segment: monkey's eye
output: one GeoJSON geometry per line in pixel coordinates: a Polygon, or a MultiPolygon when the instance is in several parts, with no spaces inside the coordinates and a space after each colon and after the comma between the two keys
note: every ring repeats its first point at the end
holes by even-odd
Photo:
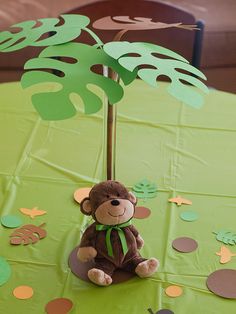
{"type": "Polygon", "coordinates": [[[120,197],[120,195],[121,194],[117,193],[117,197],[120,197]]]}
{"type": "Polygon", "coordinates": [[[110,196],[108,195],[106,195],[106,198],[110,198],[110,196]]]}

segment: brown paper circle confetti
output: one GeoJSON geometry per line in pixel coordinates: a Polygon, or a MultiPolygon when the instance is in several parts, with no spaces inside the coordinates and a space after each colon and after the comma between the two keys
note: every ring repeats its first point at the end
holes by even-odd
{"type": "Polygon", "coordinates": [[[139,206],[135,208],[135,212],[133,218],[140,219],[144,219],[149,217],[151,213],[151,210],[148,208],[140,206],[139,206]]]}
{"type": "Polygon", "coordinates": [[[91,188],[87,187],[83,188],[81,188],[77,189],[74,193],[74,198],[76,202],[81,203],[81,201],[85,198],[89,196],[89,192],[91,191],[91,188]]]}
{"type": "Polygon", "coordinates": [[[32,297],[34,292],[33,291],[32,287],[28,286],[25,286],[24,285],[16,287],[13,291],[13,295],[18,299],[22,299],[22,300],[31,298],[32,297]]]}
{"type": "Polygon", "coordinates": [[[222,269],[216,271],[209,275],[209,276],[206,283],[209,290],[213,292],[215,294],[222,297],[230,299],[236,299],[236,270],[232,269],[222,269]]]}
{"type": "MultiPolygon", "coordinates": [[[[94,261],[91,261],[84,263],[78,260],[77,255],[78,247],[76,247],[70,254],[68,263],[71,270],[74,275],[85,281],[90,282],[91,282],[87,274],[90,269],[94,268],[94,261]]],[[[120,270],[116,270],[112,276],[113,284],[116,284],[127,281],[135,276],[134,274],[120,270]]]]}
{"type": "Polygon", "coordinates": [[[48,314],[68,314],[71,309],[72,309],[73,305],[72,301],[66,298],[59,298],[52,300],[46,305],[45,309],[47,313],[48,314]]]}
{"type": "Polygon", "coordinates": [[[196,250],[198,246],[198,244],[194,239],[186,237],[182,237],[175,239],[172,243],[172,247],[176,250],[183,253],[187,253],[192,252],[196,250]]]}
{"type": "Polygon", "coordinates": [[[173,298],[181,296],[183,292],[183,289],[180,287],[175,285],[172,285],[168,286],[165,290],[166,295],[170,297],[174,297],[173,298]]]}

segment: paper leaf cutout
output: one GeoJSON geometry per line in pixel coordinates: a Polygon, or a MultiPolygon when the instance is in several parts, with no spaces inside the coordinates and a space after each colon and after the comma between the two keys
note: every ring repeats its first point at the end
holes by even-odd
{"type": "Polygon", "coordinates": [[[236,233],[228,231],[222,230],[218,231],[220,232],[214,232],[212,233],[216,234],[216,239],[219,241],[224,243],[225,244],[235,245],[236,243],[236,233]]]}
{"type": "Polygon", "coordinates": [[[197,29],[195,25],[184,25],[181,23],[171,23],[171,24],[159,22],[153,22],[151,18],[141,17],[135,17],[132,19],[127,16],[118,16],[110,17],[112,16],[107,16],[96,20],[93,24],[94,29],[109,30],[143,30],[160,29],[176,27],[191,30],[197,29]]]}
{"type": "Polygon", "coordinates": [[[155,183],[151,183],[151,182],[145,179],[142,180],[134,185],[133,189],[132,189],[137,198],[145,199],[149,198],[153,198],[157,196],[157,186],[155,183]]]}
{"type": "Polygon", "coordinates": [[[203,105],[203,97],[197,90],[188,85],[183,83],[184,82],[194,86],[203,92],[208,93],[208,89],[205,84],[195,77],[196,76],[202,79],[206,79],[205,75],[200,71],[188,63],[188,61],[178,54],[166,48],[153,44],[141,42],[129,43],[131,42],[111,42],[104,45],[103,50],[109,55],[119,61],[120,64],[125,68],[130,71],[138,70],[138,76],[143,80],[152,86],[156,87],[157,83],[156,81],[160,75],[164,75],[172,81],[167,86],[167,90],[169,94],[188,105],[198,108],[203,105]],[[188,74],[179,72],[182,70],[189,72],[188,74]],[[164,59],[159,56],[160,55],[165,57],[164,59]],[[131,56],[128,54],[136,54],[131,56]],[[138,66],[142,66],[141,70],[138,66]],[[148,69],[144,67],[148,65],[148,69]],[[154,68],[150,68],[151,65],[154,68]]]}
{"type": "Polygon", "coordinates": [[[21,245],[19,244],[27,245],[31,243],[33,244],[37,242],[41,239],[45,238],[47,234],[46,230],[42,229],[42,227],[46,224],[44,223],[43,225],[37,226],[31,224],[25,225],[20,228],[15,230],[10,236],[10,243],[14,245],[21,245]]]}
{"type": "Polygon", "coordinates": [[[192,205],[192,201],[189,200],[181,197],[182,196],[178,196],[175,198],[168,199],[169,202],[175,203],[179,206],[181,206],[183,204],[188,205],[192,205]]]}
{"type": "Polygon", "coordinates": [[[60,120],[70,118],[76,114],[76,110],[70,98],[71,93],[75,93],[79,95],[83,101],[86,114],[91,114],[97,112],[101,109],[103,102],[92,90],[90,90],[88,84],[92,84],[97,86],[103,90],[107,96],[111,104],[118,102],[123,96],[123,89],[120,84],[109,78],[95,73],[91,69],[92,66],[99,64],[107,66],[117,72],[125,84],[128,84],[135,79],[137,73],[128,71],[119,65],[117,61],[110,57],[102,50],[85,44],[77,43],[69,43],[61,45],[53,46],[47,48],[42,51],[38,58],[34,58],[28,61],[25,65],[25,69],[54,69],[63,72],[64,76],[60,77],[51,73],[40,71],[31,71],[24,74],[21,83],[24,88],[37,84],[47,82],[57,83],[61,85],[61,90],[54,92],[43,92],[32,96],[32,101],[36,109],[44,120],[60,120]],[[52,59],[54,57],[69,57],[74,59],[75,63],[68,63],[63,61],[52,59]]]}
{"type": "Polygon", "coordinates": [[[221,246],[220,252],[216,252],[216,255],[221,257],[220,259],[220,263],[222,264],[229,263],[227,262],[231,261],[231,258],[235,256],[236,256],[236,254],[231,252],[227,247],[223,246],[221,246]]]}
{"type": "Polygon", "coordinates": [[[18,33],[12,33],[8,31],[4,31],[0,33],[0,51],[5,52],[9,52],[18,50],[28,46],[45,46],[56,45],[64,43],[71,41],[79,36],[81,32],[90,22],[89,18],[81,15],[66,14],[61,16],[64,21],[64,25],[56,26],[60,20],[57,18],[46,18],[37,20],[42,23],[39,27],[34,27],[37,21],[27,21],[16,24],[11,27],[22,28],[18,33]],[[39,39],[45,34],[49,34],[49,32],[51,36],[44,39],[39,39]]]}
{"type": "Polygon", "coordinates": [[[43,210],[38,210],[38,208],[36,207],[32,208],[34,209],[22,208],[18,209],[25,215],[30,216],[33,220],[36,216],[40,216],[46,214],[47,212],[43,210]]]}

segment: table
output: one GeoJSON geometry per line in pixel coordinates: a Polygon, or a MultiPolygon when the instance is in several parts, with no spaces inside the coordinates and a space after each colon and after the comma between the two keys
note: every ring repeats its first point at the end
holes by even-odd
{"type": "MultiPolygon", "coordinates": [[[[146,314],[149,307],[155,312],[161,309],[170,309],[176,314],[190,313],[194,314],[203,313],[210,314],[233,313],[235,309],[235,300],[226,300],[211,293],[206,286],[206,279],[209,274],[218,269],[229,268],[236,269],[236,257],[228,264],[222,265],[215,253],[223,244],[216,240],[213,232],[223,229],[235,231],[236,209],[235,187],[236,183],[236,95],[212,90],[206,98],[206,105],[198,110],[186,106],[166,94],[166,83],[160,83],[159,90],[147,86],[139,80],[127,87],[125,96],[118,106],[117,149],[117,178],[130,188],[137,182],[144,178],[158,184],[158,197],[144,201],[140,200],[139,205],[149,207],[153,213],[146,220],[134,220],[135,225],[145,239],[145,246],[142,250],[142,256],[159,258],[161,264],[158,273],[149,279],[134,278],[127,282],[106,288],[100,288],[76,278],[71,272],[68,266],[68,257],[73,248],[79,243],[82,229],[89,219],[80,213],[79,206],[73,199],[73,194],[76,188],[90,186],[105,178],[103,121],[102,112],[88,117],[81,113],[69,120],[53,122],[42,121],[31,104],[28,95],[24,93],[18,83],[0,84],[0,199],[1,215],[14,214],[21,216],[25,224],[30,223],[38,225],[45,222],[48,236],[34,245],[24,246],[10,246],[9,241],[10,229],[0,227],[0,238],[1,256],[6,258],[12,269],[11,279],[0,288],[0,313],[11,314],[42,314],[47,303],[54,298],[65,297],[73,300],[74,306],[70,313],[88,314],[92,313],[117,314],[146,314]],[[176,238],[182,236],[193,237],[200,246],[195,252],[183,254],[173,250],[171,243],[176,238]],[[28,300],[19,300],[13,297],[12,290],[19,285],[28,285],[34,288],[34,296],[28,300]],[[46,215],[33,219],[20,213],[19,208],[36,208],[48,211],[46,215]],[[166,295],[164,289],[171,284],[177,284],[183,288],[183,295],[177,298],[171,298],[166,295]],[[180,219],[179,214],[188,208],[199,213],[199,219],[194,222],[187,222],[180,219]],[[180,207],[168,202],[168,198],[180,195],[193,201],[193,206],[184,205],[180,207]]],[[[230,249],[235,253],[236,247],[230,249]]]]}

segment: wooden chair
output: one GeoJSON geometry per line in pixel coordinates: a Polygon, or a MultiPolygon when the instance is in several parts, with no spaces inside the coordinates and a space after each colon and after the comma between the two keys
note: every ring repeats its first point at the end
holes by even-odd
{"type": "MultiPolygon", "coordinates": [[[[200,68],[200,63],[204,25],[202,21],[197,21],[193,15],[175,6],[155,1],[156,0],[127,0],[123,1],[119,0],[111,0],[109,1],[96,1],[92,3],[80,6],[65,13],[68,14],[80,14],[88,16],[91,21],[90,27],[92,28],[92,23],[97,20],[105,16],[128,16],[132,18],[135,17],[150,17],[154,22],[175,23],[181,22],[185,24],[196,24],[200,30],[196,31],[185,30],[177,28],[170,28],[157,30],[135,31],[130,31],[123,36],[122,40],[135,41],[145,41],[157,44],[163,46],[183,55],[193,66],[200,68]]],[[[94,30],[102,40],[104,43],[112,40],[117,32],[112,30],[94,30]]],[[[89,43],[93,43],[90,37],[85,33],[80,36],[79,41],[89,43]]]]}

